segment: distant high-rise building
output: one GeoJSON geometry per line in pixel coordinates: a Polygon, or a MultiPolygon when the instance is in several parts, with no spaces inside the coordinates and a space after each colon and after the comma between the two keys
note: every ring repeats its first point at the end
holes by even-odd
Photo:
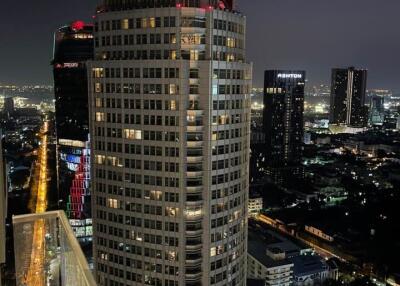
{"type": "Polygon", "coordinates": [[[361,128],[366,126],[368,115],[368,109],[365,105],[366,97],[367,70],[356,69],[353,67],[345,69],[333,69],[332,72],[331,98],[330,109],[330,124],[342,125],[350,127],[357,127],[361,128]]]}
{"type": "Polygon", "coordinates": [[[93,25],[77,21],[70,25],[60,28],[55,35],[53,68],[54,76],[54,85],[56,113],[57,155],[58,159],[57,174],[59,193],[72,227],[80,240],[89,240],[92,234],[91,211],[91,203],[89,186],[90,166],[89,138],[87,72],[86,61],[93,58],[94,45],[93,38],[93,25]]]}
{"type": "Polygon", "coordinates": [[[2,138],[2,133],[0,130],[0,286],[2,285],[3,275],[3,266],[6,262],[6,228],[7,206],[7,188],[5,168],[5,164],[3,155],[2,138]]]}
{"type": "Polygon", "coordinates": [[[245,17],[232,9],[232,1],[201,0],[193,1],[120,1],[106,0],[98,10],[95,20],[95,61],[90,63],[91,78],[89,84],[90,91],[93,191],[94,239],[93,239],[97,281],[99,285],[165,285],[184,286],[207,285],[246,285],[247,211],[249,172],[251,66],[245,62],[245,17]]]}
{"type": "Polygon", "coordinates": [[[370,105],[369,122],[372,125],[383,125],[385,119],[384,102],[384,97],[379,96],[375,95],[376,96],[371,97],[370,105]]]}
{"type": "Polygon", "coordinates": [[[304,101],[305,71],[266,70],[265,74],[264,107],[263,121],[265,136],[265,152],[267,171],[274,181],[282,181],[288,174],[301,177],[303,173],[301,165],[302,150],[304,134],[303,114],[304,110],[304,101]]]}
{"type": "Polygon", "coordinates": [[[5,114],[7,114],[8,117],[12,116],[15,110],[14,99],[13,97],[5,97],[4,100],[4,105],[3,110],[5,114]]]}

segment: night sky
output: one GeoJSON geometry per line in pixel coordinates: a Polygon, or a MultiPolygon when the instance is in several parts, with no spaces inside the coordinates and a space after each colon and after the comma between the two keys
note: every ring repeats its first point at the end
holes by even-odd
{"type": "MultiPolygon", "coordinates": [[[[330,68],[335,67],[344,67],[352,65],[369,69],[369,88],[388,88],[400,90],[400,19],[398,15],[400,8],[400,0],[240,0],[238,7],[248,18],[248,59],[254,63],[254,86],[262,86],[264,69],[278,68],[287,69],[306,69],[311,84],[330,83],[330,68]]],[[[73,20],[79,19],[90,20],[98,0],[1,0],[0,17],[0,83],[31,84],[52,84],[50,62],[52,55],[53,32],[60,26],[73,20]]]]}

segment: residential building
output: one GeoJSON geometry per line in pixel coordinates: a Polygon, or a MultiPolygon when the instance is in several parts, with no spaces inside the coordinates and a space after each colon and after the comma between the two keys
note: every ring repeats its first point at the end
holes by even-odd
{"type": "Polygon", "coordinates": [[[367,70],[360,69],[356,69],[353,67],[345,69],[338,68],[332,70],[331,100],[330,107],[330,124],[341,125],[356,128],[361,128],[366,127],[367,121],[368,109],[365,105],[366,99],[367,70]]]}
{"type": "Polygon", "coordinates": [[[369,124],[373,126],[377,126],[375,125],[381,126],[383,125],[385,118],[384,101],[384,97],[378,96],[377,95],[372,97],[370,102],[369,117],[369,124]]]}
{"type": "Polygon", "coordinates": [[[268,248],[268,246],[262,238],[257,234],[249,230],[248,245],[248,269],[247,273],[249,279],[265,280],[265,285],[278,286],[290,286],[293,282],[293,268],[294,264],[288,259],[287,259],[284,251],[276,247],[272,248],[268,248]]]}
{"type": "Polygon", "coordinates": [[[302,178],[304,175],[304,170],[301,163],[304,133],[303,115],[304,109],[304,97],[305,75],[305,71],[267,70],[265,74],[264,104],[263,123],[265,135],[265,158],[267,172],[273,181],[278,182],[285,181],[289,176],[290,178],[297,177],[302,178]]]}
{"type": "Polygon", "coordinates": [[[253,196],[255,197],[250,196],[249,198],[248,205],[248,210],[249,216],[257,216],[263,208],[263,198],[258,196],[253,196]]]}
{"type": "Polygon", "coordinates": [[[90,63],[90,123],[92,166],[92,193],[94,224],[94,256],[96,268],[96,279],[99,285],[246,285],[248,176],[250,117],[251,66],[245,62],[245,17],[233,9],[232,1],[199,0],[195,1],[120,1],[107,0],[99,7],[95,20],[95,60],[90,63]]]}
{"type": "Polygon", "coordinates": [[[292,241],[271,230],[261,228],[259,229],[249,228],[248,251],[248,279],[254,279],[257,284],[259,280],[263,280],[265,285],[284,285],[305,286],[320,285],[328,279],[338,280],[338,267],[334,260],[325,261],[322,257],[316,254],[313,249],[298,242],[296,244],[292,241]]]}

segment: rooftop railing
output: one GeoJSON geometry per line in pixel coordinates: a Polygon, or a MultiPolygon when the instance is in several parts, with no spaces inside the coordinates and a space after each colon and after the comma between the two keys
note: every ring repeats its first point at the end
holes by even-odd
{"type": "Polygon", "coordinates": [[[13,217],[16,281],[16,285],[28,285],[43,286],[47,285],[64,286],[70,285],[79,286],[95,286],[96,284],[85,257],[69,223],[63,211],[54,211],[38,214],[21,215],[13,217]]]}

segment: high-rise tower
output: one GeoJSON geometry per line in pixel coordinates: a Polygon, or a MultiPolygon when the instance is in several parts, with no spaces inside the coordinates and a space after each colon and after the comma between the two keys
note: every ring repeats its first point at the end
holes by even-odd
{"type": "Polygon", "coordinates": [[[91,203],[89,185],[90,166],[89,139],[88,93],[86,61],[93,58],[94,45],[93,38],[93,25],[77,21],[70,25],[60,28],[55,35],[53,67],[56,114],[57,156],[57,176],[60,200],[63,200],[67,216],[76,235],[83,242],[91,239],[92,230],[91,213],[91,203]]]}
{"type": "Polygon", "coordinates": [[[1,286],[4,278],[3,267],[6,262],[6,229],[7,207],[7,197],[8,192],[7,187],[7,183],[6,168],[3,154],[2,131],[0,129],[0,286],[1,286]]]}
{"type": "Polygon", "coordinates": [[[345,69],[333,69],[332,72],[331,98],[330,109],[330,123],[332,124],[343,125],[351,127],[365,127],[368,121],[368,110],[365,105],[366,95],[367,70],[361,70],[352,67],[345,69]]]}
{"type": "Polygon", "coordinates": [[[245,62],[245,17],[232,9],[233,1],[198,0],[172,1],[117,1],[107,0],[98,10],[95,22],[95,60],[90,65],[90,117],[92,152],[94,235],[94,251],[96,266],[96,275],[99,285],[246,285],[247,214],[250,108],[251,66],[245,62]]]}
{"type": "Polygon", "coordinates": [[[304,130],[303,118],[304,106],[305,71],[266,70],[265,75],[264,102],[263,124],[265,135],[265,152],[267,172],[274,181],[279,182],[285,179],[286,175],[302,177],[303,169],[301,166],[302,146],[304,130]]]}
{"type": "Polygon", "coordinates": [[[382,126],[384,122],[385,117],[384,102],[384,97],[376,95],[375,95],[370,98],[369,123],[369,124],[373,126],[382,126]]]}

